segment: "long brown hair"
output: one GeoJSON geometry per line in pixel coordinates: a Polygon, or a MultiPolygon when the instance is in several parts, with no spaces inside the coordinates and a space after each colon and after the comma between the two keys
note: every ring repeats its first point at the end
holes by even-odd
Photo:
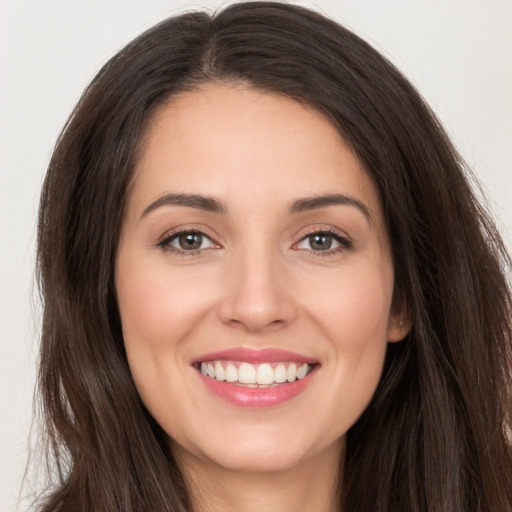
{"type": "Polygon", "coordinates": [[[403,297],[415,322],[405,341],[389,345],[382,379],[369,407],[348,434],[341,491],[343,512],[435,512],[504,512],[512,509],[512,444],[510,440],[512,377],[511,295],[503,272],[510,262],[497,231],[472,190],[472,178],[431,111],[411,85],[389,62],[353,33],[315,12],[294,5],[269,2],[251,2],[232,5],[212,16],[198,11],[170,18],[140,36],[107,63],[86,90],[60,136],[48,170],[41,197],[38,239],[38,274],[44,305],[39,381],[49,453],[59,477],[39,507],[45,511],[190,511],[189,493],[162,430],[145,409],[131,378],[124,351],[114,284],[114,266],[123,210],[138,155],[139,142],[153,110],[172,94],[212,81],[241,82],[264,91],[277,92],[311,105],[328,117],[353,149],[380,191],[394,254],[396,288],[403,297]]]}

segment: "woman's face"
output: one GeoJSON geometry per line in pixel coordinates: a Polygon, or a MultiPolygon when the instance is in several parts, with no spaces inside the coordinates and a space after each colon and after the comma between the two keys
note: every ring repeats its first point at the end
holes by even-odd
{"type": "Polygon", "coordinates": [[[126,351],[134,381],[148,410],[172,439],[172,448],[181,459],[236,470],[259,471],[289,468],[312,460],[343,453],[345,435],[367,406],[380,379],[387,342],[403,339],[409,327],[398,306],[393,304],[393,276],[392,254],[377,190],[353,153],[330,123],[320,113],[291,99],[238,86],[207,85],[198,90],[178,94],[156,112],[146,134],[122,229],[116,269],[116,283],[126,351]]]}

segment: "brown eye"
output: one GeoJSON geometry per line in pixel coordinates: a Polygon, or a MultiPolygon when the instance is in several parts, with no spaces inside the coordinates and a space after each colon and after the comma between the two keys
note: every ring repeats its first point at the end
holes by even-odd
{"type": "Polygon", "coordinates": [[[317,251],[327,250],[331,248],[333,243],[333,238],[331,235],[323,233],[316,233],[308,237],[309,244],[312,250],[319,250],[317,251]]]}
{"type": "Polygon", "coordinates": [[[201,232],[193,231],[184,231],[173,235],[164,240],[160,245],[161,247],[176,251],[189,252],[212,248],[214,244],[210,238],[201,232]]]}
{"type": "Polygon", "coordinates": [[[316,252],[337,252],[344,249],[349,249],[353,246],[350,240],[336,233],[319,231],[310,234],[305,237],[297,244],[296,248],[316,252]]]}
{"type": "Polygon", "coordinates": [[[201,248],[202,242],[202,235],[198,233],[186,233],[178,236],[177,241],[180,249],[187,250],[196,250],[201,248]]]}

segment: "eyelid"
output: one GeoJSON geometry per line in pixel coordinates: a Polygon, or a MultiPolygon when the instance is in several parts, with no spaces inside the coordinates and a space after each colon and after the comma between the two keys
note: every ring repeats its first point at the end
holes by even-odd
{"type": "Polygon", "coordinates": [[[180,255],[193,256],[204,252],[213,248],[222,248],[221,244],[216,241],[217,237],[211,234],[210,230],[193,225],[183,225],[185,226],[180,226],[167,231],[160,237],[154,245],[158,248],[168,252],[180,255]],[[171,246],[169,243],[179,236],[186,233],[191,233],[198,234],[209,239],[214,247],[192,250],[184,250],[171,246]]]}
{"type": "MultiPolygon", "coordinates": [[[[218,237],[211,234],[210,230],[203,226],[191,225],[182,225],[167,231],[158,239],[154,245],[158,248],[177,255],[192,256],[200,254],[210,250],[222,248],[222,245],[217,241],[218,237]],[[211,241],[213,247],[191,250],[185,250],[170,246],[170,242],[180,235],[185,233],[193,233],[202,235],[211,241]]],[[[343,231],[330,226],[320,225],[315,225],[307,228],[296,237],[296,241],[292,245],[292,249],[303,252],[307,252],[315,256],[327,256],[349,250],[353,248],[353,243],[351,238],[343,231]],[[303,241],[308,237],[315,234],[325,234],[334,238],[340,245],[332,249],[318,250],[298,248],[297,245],[303,241]]]]}
{"type": "Polygon", "coordinates": [[[344,232],[335,228],[317,225],[308,228],[300,234],[300,238],[293,244],[292,248],[301,251],[306,251],[316,256],[326,256],[352,249],[353,247],[353,243],[351,237],[344,232]],[[296,246],[310,236],[316,234],[325,234],[333,237],[341,246],[334,248],[321,251],[316,251],[309,249],[300,249],[296,246]]]}

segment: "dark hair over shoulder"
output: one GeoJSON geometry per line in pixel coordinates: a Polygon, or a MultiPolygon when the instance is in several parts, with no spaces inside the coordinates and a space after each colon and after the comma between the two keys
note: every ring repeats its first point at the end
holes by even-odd
{"type": "Polygon", "coordinates": [[[190,509],[189,495],[177,465],[166,447],[166,436],[142,405],[129,371],[124,350],[114,284],[116,252],[126,198],[137,161],[139,142],[153,110],[172,94],[210,82],[240,82],[264,91],[277,92],[311,105],[329,118],[353,149],[380,191],[393,249],[397,293],[402,296],[415,322],[406,340],[389,345],[382,379],[370,406],[349,432],[343,482],[343,512],[441,511],[446,512],[502,512],[512,509],[512,444],[510,439],[512,379],[511,295],[503,271],[510,262],[497,231],[471,189],[471,177],[438,122],[416,91],[389,62],[353,33],[315,12],[294,5],[269,2],[251,2],[234,4],[212,16],[198,11],[170,18],[140,36],[107,63],[88,87],[65,127],[54,151],[42,192],[38,236],[38,270],[44,309],[39,387],[45,414],[48,448],[56,462],[60,480],[41,506],[43,511],[184,511],[190,509]]]}

